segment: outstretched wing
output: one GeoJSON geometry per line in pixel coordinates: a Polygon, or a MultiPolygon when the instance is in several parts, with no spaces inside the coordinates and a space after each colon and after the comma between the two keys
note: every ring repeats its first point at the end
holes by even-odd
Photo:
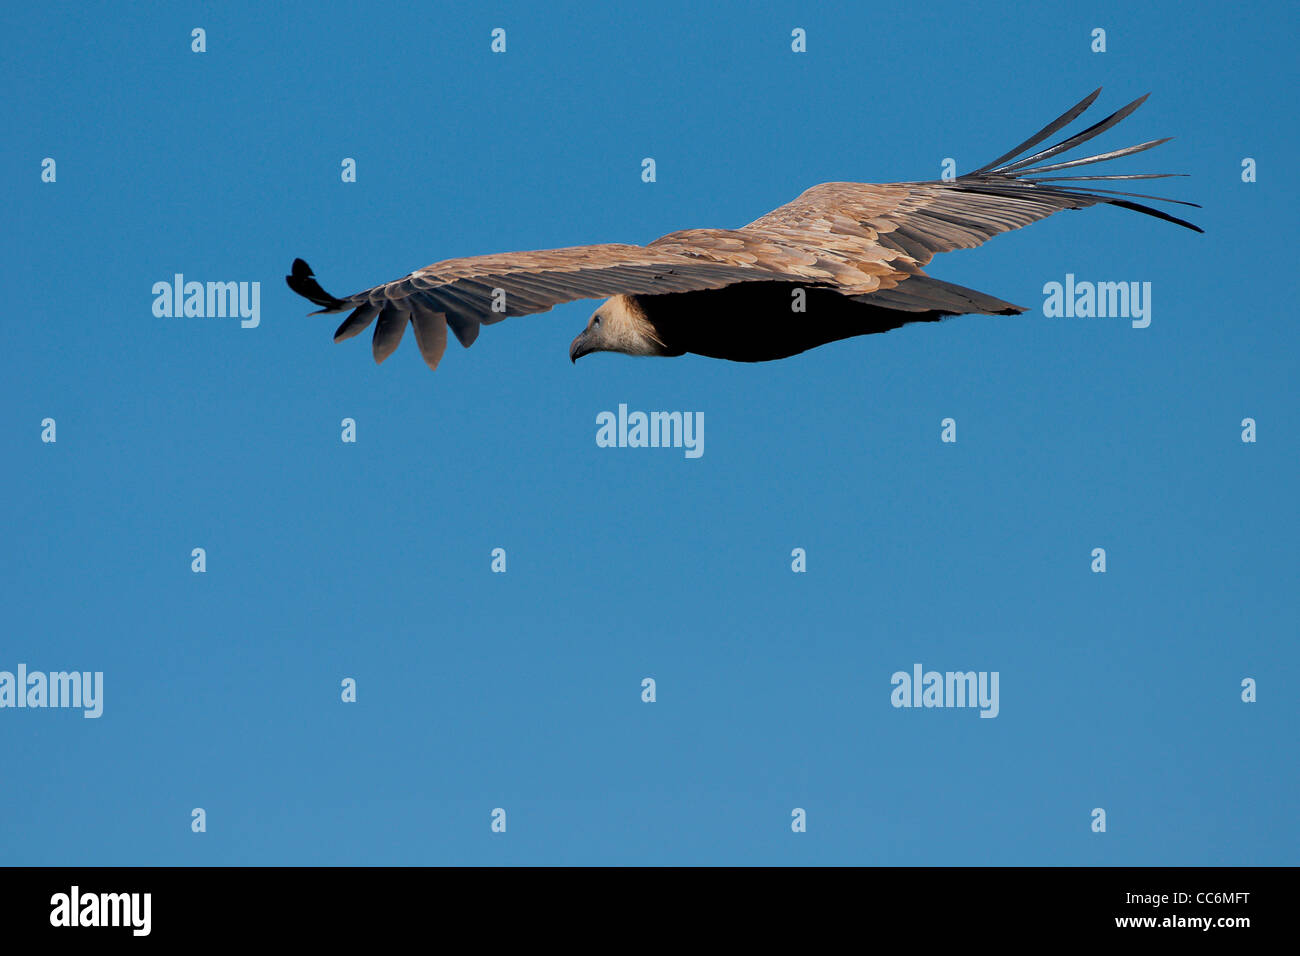
{"type": "MultiPolygon", "coordinates": [[[[1150,199],[1196,206],[1192,203],[1068,183],[1160,178],[1178,174],[1047,176],[1041,174],[1132,155],[1169,141],[1162,139],[1070,161],[1034,166],[1099,135],[1132,113],[1147,97],[1141,97],[1088,128],[1024,159],[1008,162],[1042,142],[1076,119],[1099,95],[1098,89],[1024,142],[990,164],[952,180],[885,184],[827,183],[810,188],[794,200],[740,229],[781,242],[801,242],[889,263],[900,270],[922,276],[920,269],[938,253],[976,247],[998,234],[1017,229],[1063,210],[1106,204],[1141,212],[1200,232],[1199,227],[1132,199],[1150,199]]],[[[903,282],[881,287],[879,296],[872,298],[873,288],[843,288],[844,293],[896,308],[943,308],[943,303],[927,299],[936,288],[932,282],[903,282]]]]}
{"type": "Polygon", "coordinates": [[[710,290],[750,281],[795,281],[830,287],[857,300],[896,311],[942,313],[1019,311],[1007,302],[925,276],[922,269],[937,253],[978,246],[994,236],[1029,224],[1059,211],[1103,204],[1130,209],[1199,231],[1198,227],[1133,199],[1187,203],[1073,183],[1165,177],[1172,174],[1046,176],[1042,174],[1128,156],[1168,141],[1162,139],[1075,160],[1042,164],[1113,127],[1143,103],[1145,95],[1083,131],[1020,160],[1015,159],[1064,128],[1093,103],[1100,89],[996,161],[953,180],[886,184],[828,183],[812,187],[792,201],[739,230],[695,229],[670,234],[647,245],[598,245],[447,260],[340,300],[323,291],[304,260],[295,260],[288,286],[329,312],[353,311],[335,333],[336,341],[356,335],[375,322],[373,353],[379,363],[397,348],[409,320],[426,363],[435,368],[444,353],[448,326],[466,348],[475,340],[481,326],[507,317],[545,311],[562,302],[621,294],[658,294],[710,290]]]}
{"type": "Polygon", "coordinates": [[[655,247],[609,244],[451,259],[422,268],[404,277],[341,299],[324,292],[304,260],[296,259],[287,281],[292,290],[321,306],[321,313],[351,312],[335,332],[335,342],[357,335],[377,320],[373,341],[374,360],[381,362],[397,348],[409,321],[426,364],[435,369],[445,350],[448,325],[465,348],[475,341],[481,326],[510,317],[547,311],[557,304],[584,298],[602,298],[617,294],[685,292],[721,288],[736,282],[789,277],[774,262],[760,262],[756,256],[681,244],[655,247]]]}

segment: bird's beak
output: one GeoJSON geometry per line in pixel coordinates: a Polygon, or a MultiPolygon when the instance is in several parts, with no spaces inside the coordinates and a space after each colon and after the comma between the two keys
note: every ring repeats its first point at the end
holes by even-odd
{"type": "Polygon", "coordinates": [[[572,363],[576,363],[577,358],[582,357],[593,350],[587,346],[587,332],[585,330],[572,341],[569,352],[572,363]]]}

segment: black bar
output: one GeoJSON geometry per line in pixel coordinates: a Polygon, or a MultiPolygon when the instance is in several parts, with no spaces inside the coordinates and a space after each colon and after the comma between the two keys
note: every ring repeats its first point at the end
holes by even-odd
{"type": "Polygon", "coordinates": [[[1143,944],[1168,940],[1176,947],[1200,938],[1228,945],[1256,934],[1286,933],[1292,917],[1282,915],[1294,894],[1294,868],[888,868],[600,869],[304,868],[13,868],[0,870],[0,922],[6,942],[85,943],[152,939],[167,942],[246,942],[261,939],[259,927],[328,945],[380,941],[414,933],[427,940],[471,929],[480,939],[520,933],[542,944],[563,923],[565,938],[658,939],[664,946],[695,927],[768,942],[785,933],[804,940],[843,930],[857,941],[907,934],[926,950],[936,940],[989,941],[1131,937],[1143,944]],[[52,925],[101,919],[119,926],[52,925]]]}

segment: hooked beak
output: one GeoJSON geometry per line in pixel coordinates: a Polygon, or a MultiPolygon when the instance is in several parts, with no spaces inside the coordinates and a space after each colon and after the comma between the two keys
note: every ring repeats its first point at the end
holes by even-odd
{"type": "Polygon", "coordinates": [[[576,363],[577,358],[590,353],[593,349],[588,346],[588,342],[587,331],[585,330],[575,338],[571,344],[569,352],[571,362],[576,363]]]}

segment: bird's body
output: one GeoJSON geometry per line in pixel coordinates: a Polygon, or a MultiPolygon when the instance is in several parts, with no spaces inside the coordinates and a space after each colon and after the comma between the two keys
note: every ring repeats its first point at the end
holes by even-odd
{"type": "Polygon", "coordinates": [[[1100,204],[1118,205],[1200,231],[1195,225],[1130,200],[1158,198],[1069,184],[1097,180],[1157,178],[1168,174],[1105,176],[1045,176],[1041,174],[1136,153],[1166,141],[1160,140],[1067,162],[1037,165],[1112,127],[1143,102],[1141,98],[1080,133],[1024,159],[1009,162],[1067,125],[1094,101],[1098,90],[1012,151],[972,173],[949,180],[892,184],[826,183],[808,189],[796,199],[740,229],[692,229],[672,233],[643,246],[608,244],[447,260],[341,300],[326,293],[300,258],[287,278],[290,288],[331,312],[352,311],[335,334],[336,341],[356,335],[377,320],[372,347],[377,362],[392,354],[409,322],[426,363],[435,368],[445,351],[448,326],[466,348],[476,339],[481,326],[512,316],[546,311],[560,302],[609,296],[569,348],[572,360],[598,350],[657,357],[693,354],[746,362],[780,359],[832,341],[966,313],[1015,314],[1025,310],[995,297],[930,277],[921,269],[939,252],[967,248],[1060,211],[1100,204]]]}

